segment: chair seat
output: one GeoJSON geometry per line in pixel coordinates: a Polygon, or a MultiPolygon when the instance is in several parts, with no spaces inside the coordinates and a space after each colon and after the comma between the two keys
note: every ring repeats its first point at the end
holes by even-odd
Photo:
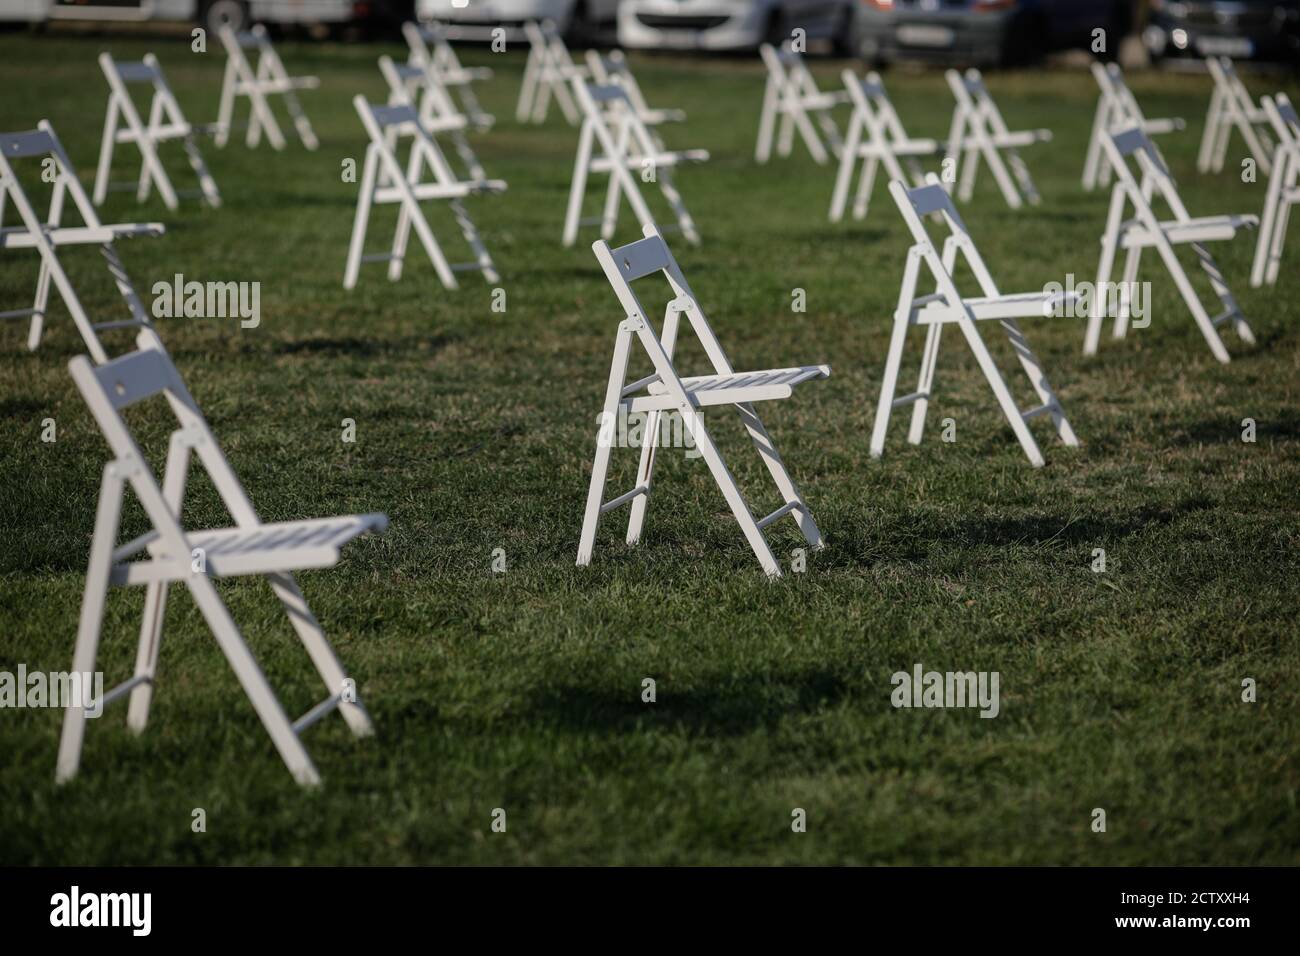
{"type": "MultiPolygon", "coordinates": [[[[1258,224],[1258,216],[1243,214],[1239,215],[1223,215],[1193,218],[1186,220],[1171,220],[1159,222],[1159,227],[1171,243],[1180,244],[1231,239],[1240,228],[1255,228],[1258,224]]],[[[1126,248],[1151,246],[1154,240],[1148,229],[1137,220],[1129,220],[1122,226],[1121,247],[1126,248]]]]}
{"type": "MultiPolygon", "coordinates": [[[[703,407],[788,398],[792,395],[794,387],[811,380],[828,378],[832,372],[828,365],[821,365],[682,378],[682,383],[696,407],[703,407]]],[[[648,394],[630,400],[630,411],[636,412],[674,408],[677,404],[662,381],[654,380],[647,385],[648,394]]]]}
{"type": "MultiPolygon", "coordinates": [[[[165,227],[160,223],[132,223],[128,224],[108,224],[97,226],[45,226],[44,233],[53,246],[89,244],[104,244],[118,238],[126,238],[138,236],[159,236],[165,233],[165,227]]],[[[25,225],[0,228],[0,248],[33,248],[38,244],[25,225]]]]}
{"type": "MultiPolygon", "coordinates": [[[[343,545],[362,534],[383,531],[388,524],[385,514],[367,514],[262,524],[255,527],[238,527],[187,532],[186,536],[190,549],[202,549],[209,577],[226,577],[328,567],[337,563],[343,545]]],[[[189,571],[191,556],[183,556],[182,571],[178,573],[156,532],[136,544],[146,547],[153,560],[115,565],[112,579],[114,584],[138,584],[153,580],[174,580],[185,576],[189,571]]],[[[129,546],[114,557],[121,557],[130,552],[129,546]]]]}
{"type": "MultiPolygon", "coordinates": [[[[1050,316],[1059,308],[1064,308],[1077,299],[1080,295],[1074,291],[1048,292],[1034,291],[988,297],[973,297],[962,300],[970,309],[976,320],[988,320],[1050,316]]],[[[958,309],[950,307],[942,296],[937,294],[916,299],[913,311],[919,324],[932,324],[955,321],[962,312],[958,309]]]]}

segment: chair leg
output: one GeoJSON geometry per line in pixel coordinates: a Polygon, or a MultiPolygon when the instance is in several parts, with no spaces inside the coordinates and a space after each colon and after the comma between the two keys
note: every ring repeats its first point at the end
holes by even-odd
{"type": "MultiPolygon", "coordinates": [[[[873,458],[879,458],[883,453],[885,438],[893,403],[905,340],[910,323],[905,315],[895,317],[873,429],[870,445],[870,453],[873,458]]],[[[915,260],[915,256],[910,256],[909,267],[915,260]]]]}
{"type": "Polygon", "coordinates": [[[648,413],[645,428],[643,432],[643,440],[635,487],[646,486],[648,491],[634,499],[630,504],[630,512],[626,540],[627,544],[634,545],[639,542],[648,505],[657,456],[662,415],[659,410],[653,410],[648,413]]]}
{"type": "MultiPolygon", "coordinates": [[[[1140,246],[1133,246],[1127,250],[1120,290],[1118,306],[1114,317],[1113,338],[1122,340],[1126,335],[1131,314],[1132,289],[1138,274],[1142,249],[1140,246]]],[[[1099,297],[1102,293],[1102,287],[1094,291],[1099,297]]]]}
{"type": "Polygon", "coordinates": [[[909,443],[916,445],[922,441],[924,425],[928,410],[929,397],[932,393],[942,328],[942,323],[934,323],[929,326],[924,347],[917,388],[919,396],[914,403],[908,437],[909,443]]]}
{"type": "Polygon", "coordinates": [[[129,700],[128,719],[128,728],[135,733],[142,733],[146,726],[154,688],[168,592],[168,583],[164,581],[153,581],[147,586],[145,604],[134,674],[136,678],[144,677],[148,679],[132,689],[129,700]]]}
{"type": "Polygon", "coordinates": [[[820,531],[806,503],[790,475],[770,436],[751,404],[735,406],[755,447],[782,496],[784,505],[796,501],[802,506],[793,512],[801,531],[810,547],[819,551],[824,545],[820,531]]]}
{"type": "MultiPolygon", "coordinates": [[[[85,674],[94,673],[112,562],[112,554],[117,536],[123,492],[123,479],[118,464],[113,462],[104,469],[82,605],[73,668],[74,673],[85,674]]],[[[56,782],[63,783],[73,778],[78,770],[84,735],[86,715],[84,699],[67,701],[56,767],[56,782]]]]}
{"type": "Polygon", "coordinates": [[[50,268],[47,261],[43,257],[39,269],[37,286],[29,330],[27,345],[29,351],[34,351],[38,348],[42,334],[48,303],[51,278],[50,268]]]}
{"type": "Polygon", "coordinates": [[[1008,421],[1032,465],[1040,468],[1044,463],[1043,456],[1008,388],[978,332],[973,319],[966,317],[958,320],[958,324],[967,340],[1008,421]]]}
{"type": "Polygon", "coordinates": [[[208,576],[195,574],[187,578],[187,584],[198,606],[282,759],[295,779],[302,785],[314,785],[320,782],[319,774],[301,742],[291,723],[208,576]]]}
{"type": "Polygon", "coordinates": [[[1029,346],[1017,322],[1013,319],[1003,319],[1001,324],[1008,337],[1013,349],[1042,404],[1048,406],[1059,438],[1068,446],[1075,447],[1080,443],[1065,415],[1059,401],[1046,376],[1036,356],[1029,346]]]}
{"type": "Polygon", "coordinates": [[[1199,243],[1193,243],[1192,247],[1198,258],[1201,268],[1206,274],[1216,295],[1225,309],[1225,314],[1229,315],[1239,338],[1247,344],[1255,345],[1255,338],[1217,264],[1206,247],[1199,243]]]}
{"type": "MultiPolygon", "coordinates": [[[[1157,240],[1157,248],[1184,301],[1200,329],[1216,359],[1225,364],[1230,363],[1230,357],[1213,323],[1199,299],[1174,251],[1167,240],[1161,241],[1162,237],[1157,240]]],[[[1192,244],[1196,247],[1203,249],[1199,244],[1192,244]]]]}
{"type": "Polygon", "coordinates": [[[572,246],[576,240],[580,222],[582,205],[585,193],[593,136],[593,128],[591,122],[584,122],[580,132],[579,144],[576,156],[562,238],[564,247],[572,246]]]}
{"type": "MultiPolygon", "coordinates": [[[[268,575],[268,581],[285,610],[295,630],[311,658],[327,689],[332,694],[341,694],[348,676],[291,574],[283,572],[268,575]]],[[[374,734],[374,726],[359,697],[351,701],[341,701],[338,709],[355,736],[364,737],[374,734]]]]}
{"type": "Polygon", "coordinates": [[[576,563],[579,567],[590,564],[603,501],[604,487],[614,438],[613,433],[617,425],[617,417],[629,356],[632,331],[629,324],[630,320],[626,320],[619,326],[601,419],[576,563]]]}

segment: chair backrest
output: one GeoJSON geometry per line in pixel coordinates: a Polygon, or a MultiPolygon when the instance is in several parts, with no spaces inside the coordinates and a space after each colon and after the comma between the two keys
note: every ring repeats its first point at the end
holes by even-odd
{"type": "Polygon", "coordinates": [[[1150,202],[1157,192],[1180,222],[1190,218],[1187,210],[1178,193],[1176,184],[1158,149],[1140,126],[1134,126],[1127,129],[1108,133],[1103,136],[1103,148],[1117,177],[1115,189],[1124,191],[1137,210],[1150,220],[1155,218],[1150,202]],[[1136,165],[1136,173],[1129,163],[1130,158],[1136,165]]]}
{"type": "Polygon", "coordinates": [[[33,226],[22,208],[25,204],[34,216],[34,210],[23,189],[22,184],[11,165],[12,160],[37,158],[52,161],[55,175],[52,185],[49,211],[45,219],[35,221],[50,225],[61,225],[65,194],[69,197],[87,227],[98,228],[101,222],[51,124],[41,119],[36,130],[0,133],[0,178],[5,188],[0,188],[0,224],[2,226],[6,199],[12,197],[25,224],[30,230],[33,226]]]}
{"type": "Polygon", "coordinates": [[[979,284],[984,295],[995,296],[998,291],[990,273],[950,195],[935,174],[929,173],[923,186],[911,187],[897,179],[890,183],[890,192],[908,228],[929,265],[939,287],[950,299],[961,296],[954,280],[958,254],[964,258],[979,284]],[[939,218],[948,228],[941,247],[933,240],[925,221],[939,218]]]}
{"type": "Polygon", "coordinates": [[[416,106],[423,123],[435,123],[443,130],[453,127],[462,128],[468,125],[468,121],[458,108],[435,71],[429,67],[410,63],[402,64],[385,55],[379,58],[379,68],[389,86],[389,105],[398,105],[406,103],[416,106]]]}
{"type": "Polygon", "coordinates": [[[598,51],[590,49],[585,53],[591,79],[598,85],[611,85],[616,84],[624,88],[632,105],[639,113],[644,115],[649,111],[649,107],[636,80],[627,63],[624,53],[620,50],[613,50],[602,56],[598,51]]]}
{"type": "Polygon", "coordinates": [[[679,315],[684,312],[710,360],[719,374],[731,374],[732,368],[706,317],[662,235],[653,223],[643,226],[643,238],[616,248],[611,248],[605,240],[598,240],[591,246],[627,318],[640,318],[653,330],[653,322],[631,284],[660,273],[667,282],[673,294],[666,303],[664,324],[659,336],[666,351],[671,354],[675,344],[679,315]]]}
{"type": "Polygon", "coordinates": [[[167,82],[155,54],[147,53],[141,61],[118,62],[107,52],[102,52],[98,59],[113,96],[131,126],[143,125],[131,94],[131,87],[147,85],[152,88],[152,98],[150,110],[151,119],[165,119],[173,129],[189,126],[167,82]]]}
{"type": "Polygon", "coordinates": [[[982,118],[996,135],[1003,135],[1008,132],[1008,128],[996,104],[984,83],[979,69],[970,68],[963,73],[953,70],[946,71],[946,79],[959,105],[960,109],[968,113],[971,121],[976,117],[982,118]]]}
{"type": "Polygon", "coordinates": [[[841,75],[855,109],[860,115],[874,136],[884,136],[892,143],[906,142],[908,137],[895,108],[890,100],[882,79],[879,74],[873,71],[864,78],[859,78],[852,70],[846,69],[841,75]]]}
{"type": "Polygon", "coordinates": [[[354,106],[371,141],[368,149],[379,151],[381,163],[376,184],[381,185],[396,178],[414,177],[413,182],[422,177],[423,164],[427,163],[437,182],[445,186],[454,186],[460,181],[440,148],[421,122],[416,107],[410,103],[390,104],[373,104],[359,94],[353,98],[354,106]],[[411,137],[415,163],[404,171],[396,153],[401,137],[411,137]]]}
{"type": "Polygon", "coordinates": [[[609,156],[633,154],[648,157],[654,156],[659,150],[630,98],[628,90],[619,84],[596,85],[579,76],[572,76],[570,82],[576,99],[585,117],[584,121],[591,125],[602,149],[609,156]]]}
{"type": "Polygon", "coordinates": [[[1280,92],[1271,97],[1266,96],[1262,98],[1263,107],[1271,125],[1280,142],[1292,147],[1300,146],[1300,119],[1295,108],[1285,93],[1280,92]]]}
{"type": "Polygon", "coordinates": [[[1110,118],[1112,124],[1126,128],[1133,125],[1145,125],[1146,119],[1134,95],[1127,85],[1120,67],[1114,63],[1102,64],[1095,61],[1091,65],[1092,72],[1103,94],[1108,100],[1112,110],[1119,112],[1117,117],[1113,112],[1110,118]]]}
{"type": "Polygon", "coordinates": [[[68,363],[72,378],[117,460],[137,467],[128,476],[157,531],[165,537],[182,536],[179,502],[169,505],[122,412],[127,408],[160,394],[164,395],[180,427],[172,436],[188,436],[188,444],[200,458],[233,519],[241,526],[258,525],[258,518],[236,475],[230,467],[201,412],[155,334],[145,330],[137,337],[137,350],[97,366],[81,355],[68,363]]]}

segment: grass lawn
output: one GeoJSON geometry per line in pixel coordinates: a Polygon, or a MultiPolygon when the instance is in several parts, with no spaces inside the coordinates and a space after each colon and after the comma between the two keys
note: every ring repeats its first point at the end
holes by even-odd
{"type": "MultiPolygon", "coordinates": [[[[882,186],[865,221],[831,226],[826,218],[834,172],[802,155],[758,168],[751,159],[763,79],[757,59],[633,57],[651,104],[685,108],[689,121],[664,131],[671,146],[709,148],[714,159],[676,177],[705,240],[698,249],[669,240],[738,369],[829,362],[834,376],[760,410],[828,541],[802,573],[766,580],[701,459],[664,453],[641,546],[624,546],[619,513],[606,518],[590,568],[573,565],[619,308],[590,251],[591,231],[571,250],[558,242],[577,134],[556,115],[542,128],[513,121],[522,54],[467,50],[465,60],[497,68],[480,95],[500,124],[475,142],[483,162],[510,190],[469,204],[501,271],[507,312],[492,312],[492,289],[472,274],[446,293],[416,247],[399,284],[370,264],[352,293],[340,285],[356,190],[339,172],[366,142],[349,97],[384,92],[375,58],[398,47],[284,44],[290,70],[320,74],[323,88],[303,96],[322,149],[205,148],[225,206],[138,207],[129,192],[110,195],[105,221],[163,220],[166,237],[119,244],[141,295],[172,279],[261,282],[261,326],[243,330],[236,319],[160,319],[159,330],[265,521],[384,510],[390,531],[354,544],[336,569],[299,575],[303,588],[375,718],[379,736],[357,743],[334,716],[306,735],[325,784],[305,792],[287,774],[187,593],[173,588],[150,727],[134,738],[119,706],[89,726],[80,778],[63,789],[52,783],[61,714],[50,709],[0,710],[0,863],[434,863],[1293,864],[1300,861],[1300,654],[1295,650],[1300,593],[1300,385],[1295,236],[1275,289],[1248,287],[1254,233],[1213,248],[1260,340],[1247,348],[1225,329],[1232,364],[1216,363],[1164,271],[1148,253],[1152,325],[1083,358],[1081,320],[1056,318],[1024,323],[1083,445],[1069,450],[1036,418],[1047,467],[1031,469],[958,335],[946,336],[926,441],[911,447],[899,412],[881,461],[867,447],[909,237],[882,186]],[[890,676],[918,664],[935,671],[998,671],[1002,711],[893,709],[890,676]],[[807,810],[807,833],[791,832],[792,809],[807,810]],[[494,808],[507,810],[507,832],[491,832],[494,808]],[[1257,681],[1257,703],[1241,701],[1243,679],[1257,681]],[[1106,809],[1107,832],[1092,832],[1093,808],[1106,809]],[[641,702],[645,677],[657,681],[657,702],[641,702]],[[206,810],[207,832],[191,832],[194,809],[206,810]],[[791,311],[793,289],[805,289],[807,312],[791,311]],[[1242,419],[1257,422],[1257,441],[1242,442],[1242,419]],[[956,442],[941,441],[942,419],[954,419],[956,442]]],[[[38,352],[27,353],[22,323],[4,324],[0,362],[0,671],[69,669],[101,471],[109,453],[65,370],[82,345],[61,306],[38,352]],[[43,419],[56,420],[57,442],[41,441],[43,419]]],[[[1107,197],[1078,188],[1096,90],[1086,71],[1032,71],[989,78],[1011,126],[1052,128],[1054,141],[1024,153],[1045,200],[1039,208],[1009,211],[986,174],[964,217],[1004,291],[1093,278],[1107,197]]],[[[26,129],[51,119],[89,188],[107,95],[96,53],[132,59],[154,49],[191,120],[214,119],[224,56],[191,54],[187,39],[0,36],[0,129],[26,129]]],[[[1240,181],[1238,143],[1222,176],[1195,173],[1209,78],[1150,74],[1131,81],[1149,116],[1185,116],[1188,130],[1161,140],[1192,214],[1260,211],[1266,184],[1240,181]]],[[[263,581],[218,585],[291,716],[323,697],[314,671],[263,581]]],[[[886,77],[910,133],[944,137],[952,102],[938,71],[886,77]]],[[[99,661],[110,685],[130,674],[144,593],[134,588],[111,595],[99,661]]],[[[780,503],[734,416],[715,410],[707,422],[760,514],[780,503]]],[[[64,257],[92,314],[122,312],[97,253],[83,248],[64,257]]],[[[0,259],[1,309],[27,305],[36,273],[31,253],[0,259]]],[[[210,483],[196,470],[185,516],[188,527],[226,525],[210,483]]],[[[158,456],[170,429],[164,408],[144,405],[132,419],[158,456]]],[[[982,330],[1024,406],[1031,398],[995,325],[982,330]]],[[[768,529],[774,552],[787,569],[802,539],[789,519],[768,529]]],[[[632,487],[637,452],[616,451],[607,497],[632,487]]],[[[702,351],[687,338],[679,368],[704,372],[702,351]]],[[[147,527],[134,499],[124,516],[123,540],[147,527]]],[[[902,388],[912,388],[921,336],[911,339],[902,388]]],[[[821,61],[818,78],[831,87],[843,63],[821,61]]],[[[459,257],[459,238],[446,217],[433,219],[459,257]]],[[[371,236],[377,252],[394,218],[390,209],[371,236]]],[[[625,210],[621,239],[637,235],[625,210]]]]}

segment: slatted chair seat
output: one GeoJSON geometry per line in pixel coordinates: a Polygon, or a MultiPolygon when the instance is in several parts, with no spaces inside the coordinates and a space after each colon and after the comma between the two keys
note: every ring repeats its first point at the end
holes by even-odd
{"type": "Polygon", "coordinates": [[[581,567],[590,564],[600,517],[625,505],[631,506],[626,542],[638,543],[652,490],[662,414],[669,411],[681,416],[682,426],[694,442],[766,574],[777,578],[782,572],[762,533],[764,528],[787,516],[793,516],[810,548],[822,548],[821,533],[753,406],[753,402],[786,398],[802,383],[830,376],[830,367],[822,365],[735,372],[657,227],[646,225],[641,239],[612,250],[603,239],[592,247],[627,319],[619,324],[601,418],[576,563],[581,567]],[[734,406],[784,502],[764,517],[756,519],[708,432],[699,409],[724,405],[734,406]],[[603,495],[613,445],[610,433],[620,412],[648,412],[635,487],[607,501],[603,495]],[[673,362],[684,315],[713,366],[713,374],[681,377],[673,362]],[[662,274],[673,294],[666,304],[662,329],[657,333],[631,283],[662,274]],[[652,375],[625,385],[631,351],[638,343],[655,369],[652,375]]]}
{"type": "MultiPolygon", "coordinates": [[[[790,397],[795,387],[806,382],[830,376],[830,367],[826,365],[813,366],[734,373],[723,375],[690,376],[681,378],[681,383],[693,404],[699,407],[782,399],[790,397]]],[[[668,385],[656,378],[646,386],[648,396],[631,398],[628,402],[628,410],[635,412],[674,408],[678,402],[668,385]]]]}
{"type": "Polygon", "coordinates": [[[0,226],[0,250],[36,249],[41,258],[32,307],[0,311],[0,319],[29,319],[28,350],[38,348],[46,319],[51,286],[60,294],[94,362],[106,362],[109,356],[96,333],[111,329],[152,327],[150,317],[137,294],[114,246],[115,239],[160,236],[165,232],[161,223],[102,223],[51,125],[42,119],[36,130],[0,134],[0,221],[9,205],[14,209],[22,225],[0,226]],[[97,244],[130,314],[130,319],[114,318],[92,323],[57,254],[60,247],[97,244]],[[34,208],[11,164],[39,158],[54,169],[49,208],[43,221],[34,208]],[[70,211],[80,216],[80,226],[64,219],[70,211]]]}
{"type": "Polygon", "coordinates": [[[61,783],[77,775],[83,746],[88,703],[93,710],[129,696],[128,728],[137,733],[145,730],[155,686],[169,586],[185,586],[289,771],[301,785],[318,784],[320,776],[302,742],[303,732],[336,709],[357,737],[373,733],[371,720],[291,573],[296,570],[331,567],[339,561],[342,547],[364,533],[384,531],[388,520],[381,513],[263,524],[178,372],[150,332],[137,337],[139,349],[95,367],[82,356],[68,364],[74,381],[114,455],[104,468],[72,670],[79,673],[94,673],[110,586],[145,586],[144,610],[133,676],[106,692],[98,701],[70,700],[66,708],[55,777],[61,783]],[[329,694],[296,721],[290,720],[213,583],[216,577],[265,575],[329,694]],[[127,407],[163,396],[179,424],[171,435],[161,482],[138,445],[123,414],[127,407]],[[190,532],[181,524],[188,476],[194,459],[201,463],[236,526],[190,532]],[[117,548],[121,511],[130,488],[151,524],[151,531],[117,548]]]}
{"type": "Polygon", "coordinates": [[[144,202],[155,186],[169,210],[179,208],[178,196],[185,195],[175,189],[160,157],[158,147],[165,142],[182,141],[186,157],[199,182],[198,195],[211,207],[221,206],[221,196],[198,147],[197,140],[205,130],[188,122],[167,83],[157,58],[151,52],[138,62],[117,62],[106,52],[100,55],[99,62],[110,91],[93,193],[94,205],[101,205],[112,188],[134,188],[139,202],[144,202]],[[141,154],[141,170],[137,181],[115,183],[110,180],[114,147],[123,143],[135,144],[141,154]],[[152,91],[147,123],[143,121],[131,94],[132,85],[151,87],[152,91]]]}
{"type": "MultiPolygon", "coordinates": [[[[1111,289],[1111,275],[1119,249],[1126,250],[1118,309],[1114,317],[1113,337],[1124,338],[1129,325],[1130,297],[1127,292],[1136,284],[1142,249],[1155,248],[1216,359],[1225,364],[1231,359],[1216,327],[1230,322],[1242,341],[1253,345],[1255,337],[1221,271],[1204,243],[1231,239],[1240,229],[1253,227],[1257,221],[1254,215],[1222,215],[1194,218],[1188,212],[1170,172],[1149,136],[1138,124],[1128,129],[1105,133],[1102,142],[1104,154],[1115,178],[1103,235],[1095,290],[1111,289]],[[1173,247],[1189,244],[1224,311],[1212,317],[1201,301],[1173,247]],[[1158,197],[1171,212],[1172,219],[1158,219],[1153,202],[1158,197]],[[1125,218],[1127,208],[1133,209],[1133,217],[1125,218]],[[1129,161],[1136,163],[1136,174],[1129,161]]],[[[1084,355],[1096,354],[1108,295],[1094,295],[1084,340],[1084,355]]]]}
{"type": "Polygon", "coordinates": [[[319,142],[296,94],[301,90],[317,89],[321,82],[314,76],[290,77],[262,24],[256,24],[248,31],[237,32],[225,24],[217,32],[227,55],[217,121],[214,125],[214,140],[218,147],[225,147],[232,129],[237,96],[247,97],[249,104],[249,118],[247,122],[246,143],[249,148],[256,148],[264,131],[272,149],[283,150],[286,143],[269,101],[268,96],[281,96],[302,144],[309,150],[318,149],[319,142]],[[257,54],[256,68],[249,58],[249,50],[257,54]]]}
{"type": "Polygon", "coordinates": [[[888,188],[915,241],[909,252],[899,296],[870,445],[871,457],[882,456],[889,423],[894,410],[911,405],[913,414],[907,441],[920,444],[934,387],[941,336],[945,325],[954,324],[968,344],[998,403],[1033,467],[1043,466],[1043,456],[1027,422],[1042,415],[1050,415],[1058,438],[1069,447],[1079,442],[1047,377],[1018,324],[1017,318],[1044,317],[1074,298],[1074,294],[1053,295],[1045,292],[1001,293],[947,192],[933,173],[922,186],[909,188],[904,180],[894,180],[888,188]],[[1037,398],[1037,404],[1021,409],[976,327],[979,320],[998,320],[1037,398]],[[901,361],[908,331],[915,325],[928,325],[916,391],[896,397],[901,361]],[[981,296],[963,296],[953,276],[960,256],[979,284],[981,296]],[[929,235],[924,218],[940,217],[950,231],[941,249],[929,235]],[[923,268],[928,271],[935,281],[935,292],[916,295],[923,268]]]}
{"type": "Polygon", "coordinates": [[[186,542],[191,549],[183,554],[184,561],[178,564],[157,532],[152,532],[116,550],[110,580],[113,585],[136,585],[150,582],[179,580],[189,573],[186,569],[193,549],[202,549],[210,576],[220,578],[332,567],[340,560],[342,547],[355,538],[370,532],[380,533],[386,529],[388,519],[382,513],[261,524],[254,527],[237,527],[186,532],[186,542]],[[147,552],[152,560],[127,561],[141,552],[147,552]]]}

